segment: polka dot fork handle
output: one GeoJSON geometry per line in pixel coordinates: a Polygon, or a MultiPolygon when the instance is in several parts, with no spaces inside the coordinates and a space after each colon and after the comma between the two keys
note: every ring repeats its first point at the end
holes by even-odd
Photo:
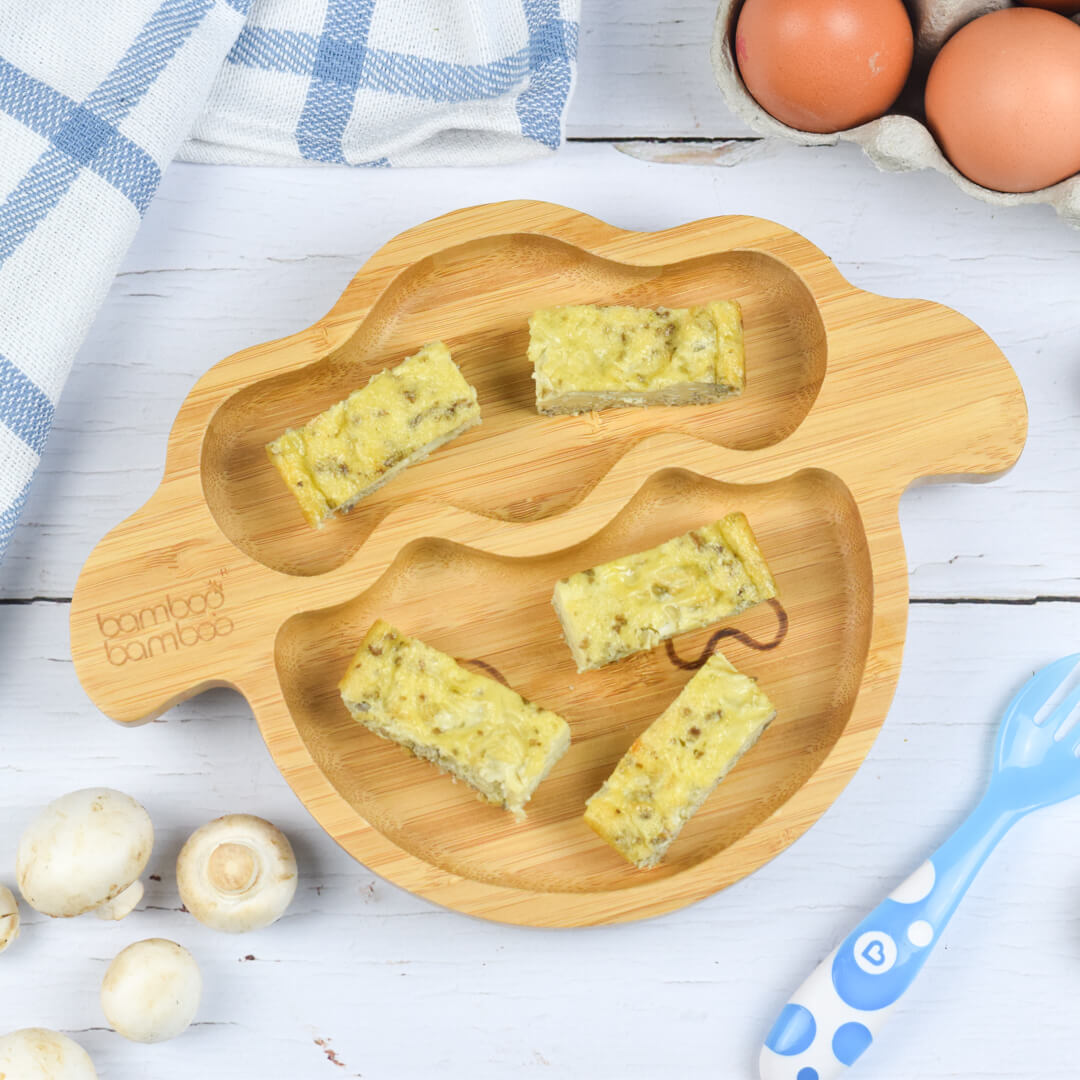
{"type": "Polygon", "coordinates": [[[1051,663],[1028,681],[1008,706],[998,734],[992,779],[981,802],[948,840],[845,938],[794,994],[771,1029],[760,1057],[760,1080],[831,1080],[868,1050],[895,1005],[917,975],[982,864],[1011,826],[1028,812],[1080,795],[1080,660],[1080,653],[1051,663]]]}

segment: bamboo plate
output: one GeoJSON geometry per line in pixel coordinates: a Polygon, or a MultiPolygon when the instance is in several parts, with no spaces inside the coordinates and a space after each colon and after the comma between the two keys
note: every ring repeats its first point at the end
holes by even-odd
{"type": "Polygon", "coordinates": [[[194,385],[172,428],[163,483],[146,505],[101,541],[80,576],[71,611],[73,661],[90,698],[109,716],[134,725],[213,685],[234,686],[248,699],[278,768],[321,825],[352,855],[402,887],[464,912],[518,924],[577,925],[628,920],[678,908],[738,880],[786,847],[824,812],[863,759],[885,715],[897,680],[906,625],[907,575],[897,515],[899,495],[913,479],[933,474],[996,474],[1014,464],[1026,436],[1026,410],[1019,381],[994,343],[965,317],[929,301],[885,299],[853,288],[807,240],[773,223],[745,217],[720,217],[650,234],[624,231],[560,206],[515,202],[461,210],[401,234],[374,255],[324,319],[294,336],[248,349],[219,363],[194,385]],[[499,678],[570,719],[574,744],[531,802],[523,825],[418,760],[349,721],[335,686],[368,623],[377,615],[499,678]],[[576,301],[680,306],[730,296],[745,307],[748,380],[744,397],[718,405],[547,418],[536,416],[526,349],[526,316],[537,307],[576,301]],[[555,579],[620,553],[644,548],[738,508],[747,512],[778,582],[781,598],[720,627],[585,675],[576,674],[549,601],[555,579]],[[757,676],[779,708],[779,718],[684,831],[661,867],[641,873],[625,864],[581,822],[582,807],[635,735],[657,715],[718,642],[738,667],[757,676]],[[424,342],[444,339],[481,398],[483,423],[318,532],[310,529],[265,457],[263,445],[286,427],[303,422],[424,342]]]}

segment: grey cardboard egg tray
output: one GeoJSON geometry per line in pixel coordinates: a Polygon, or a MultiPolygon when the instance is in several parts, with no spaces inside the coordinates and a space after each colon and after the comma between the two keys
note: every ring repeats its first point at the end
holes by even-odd
{"type": "Polygon", "coordinates": [[[1027,193],[1003,193],[977,185],[958,172],[946,159],[925,124],[918,119],[922,114],[922,94],[929,67],[944,42],[960,27],[978,16],[1012,5],[1008,0],[905,0],[914,27],[915,53],[911,75],[901,96],[891,112],[878,119],[838,133],[818,134],[791,128],[768,114],[749,94],[740,78],[733,51],[735,24],[743,0],[720,0],[711,53],[715,77],[730,107],[750,127],[767,136],[780,136],[803,145],[832,145],[841,140],[855,142],[878,168],[884,171],[909,171],[930,167],[950,177],[963,191],[985,202],[1002,206],[1049,202],[1067,224],[1080,229],[1080,174],[1050,187],[1027,193]]]}

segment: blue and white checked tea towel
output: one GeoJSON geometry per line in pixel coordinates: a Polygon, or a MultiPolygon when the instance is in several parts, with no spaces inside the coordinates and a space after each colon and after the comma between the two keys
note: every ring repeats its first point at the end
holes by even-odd
{"type": "Polygon", "coordinates": [[[509,163],[557,149],[575,68],[579,0],[112,0],[106,5],[76,0],[1,0],[0,5],[0,558],[26,499],[71,362],[156,189],[163,169],[173,157],[205,163],[387,166],[509,163]]]}

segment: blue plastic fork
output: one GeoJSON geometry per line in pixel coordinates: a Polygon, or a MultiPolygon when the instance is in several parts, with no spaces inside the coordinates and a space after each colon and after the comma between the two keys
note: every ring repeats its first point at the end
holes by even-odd
{"type": "Polygon", "coordinates": [[[866,1051],[898,1001],[914,980],[984,861],[1013,824],[1030,812],[1080,794],[1080,685],[1068,690],[1080,674],[1080,653],[1053,662],[1030,678],[1009,704],[998,732],[992,777],[982,800],[953,835],[917,870],[856,927],[789,1000],[768,1035],[760,1060],[760,1080],[832,1080],[866,1051]]]}

